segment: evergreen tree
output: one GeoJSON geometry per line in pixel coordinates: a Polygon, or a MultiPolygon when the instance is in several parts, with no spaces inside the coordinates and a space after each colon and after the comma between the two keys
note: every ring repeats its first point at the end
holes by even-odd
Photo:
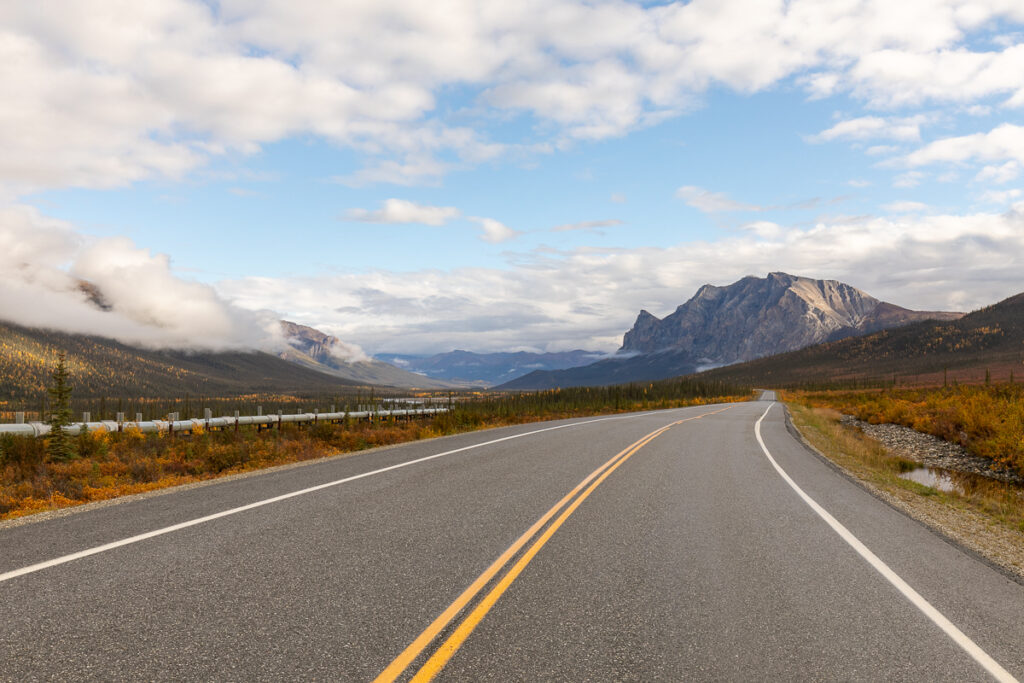
{"type": "Polygon", "coordinates": [[[66,365],[66,355],[63,351],[58,354],[57,366],[52,374],[53,385],[48,389],[52,402],[52,406],[48,421],[51,428],[48,443],[48,450],[51,457],[57,460],[66,460],[74,457],[75,453],[72,441],[69,435],[64,431],[64,427],[71,424],[72,414],[70,403],[72,388],[68,383],[69,375],[66,365]]]}

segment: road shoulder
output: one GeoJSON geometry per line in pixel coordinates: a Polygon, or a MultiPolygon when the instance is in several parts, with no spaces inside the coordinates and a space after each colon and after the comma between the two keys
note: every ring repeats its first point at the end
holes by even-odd
{"type": "MultiPolygon", "coordinates": [[[[827,447],[808,425],[795,421],[789,407],[784,405],[787,430],[815,456],[850,480],[856,483],[880,500],[937,533],[951,543],[996,569],[1019,584],[1024,585],[1024,534],[1009,528],[983,513],[952,504],[946,498],[886,484],[848,453],[836,452],[834,442],[831,448],[827,447]]],[[[876,444],[881,448],[885,448],[869,437],[857,435],[876,444]]]]}

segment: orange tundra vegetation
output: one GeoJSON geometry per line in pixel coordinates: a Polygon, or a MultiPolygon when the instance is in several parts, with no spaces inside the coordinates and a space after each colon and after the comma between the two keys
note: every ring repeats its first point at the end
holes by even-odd
{"type": "Polygon", "coordinates": [[[0,519],[132,494],[273,466],[443,435],[514,424],[587,415],[748,400],[751,392],[722,385],[680,381],[667,382],[596,389],[574,389],[511,395],[495,395],[487,399],[456,402],[453,411],[418,420],[320,422],[312,425],[284,424],[281,429],[194,431],[190,434],[144,433],[130,428],[123,433],[100,431],[81,434],[74,440],[76,457],[64,461],[48,457],[46,439],[0,434],[0,519]]]}
{"type": "Polygon", "coordinates": [[[341,452],[353,451],[437,435],[430,425],[416,422],[374,423],[359,422],[348,425],[319,424],[303,428],[287,424],[280,430],[269,430],[259,433],[254,430],[205,432],[201,428],[187,435],[145,434],[133,429],[120,433],[96,431],[76,437],[77,458],[62,461],[47,458],[45,439],[6,435],[0,438],[0,519],[152,490],[277,465],[318,458],[341,452]]]}
{"type": "Polygon", "coordinates": [[[831,408],[871,423],[891,423],[903,425],[964,446],[970,453],[990,459],[997,463],[1024,472],[1024,387],[1018,383],[975,386],[956,386],[927,389],[891,389],[877,391],[790,392],[792,398],[813,406],[831,408]]]}

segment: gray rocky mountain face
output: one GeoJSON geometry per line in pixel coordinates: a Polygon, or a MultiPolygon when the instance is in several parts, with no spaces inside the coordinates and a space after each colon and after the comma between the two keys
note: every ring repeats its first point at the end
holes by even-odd
{"type": "Polygon", "coordinates": [[[723,288],[706,284],[689,300],[662,320],[642,310],[632,329],[626,333],[620,351],[645,354],[669,351],[687,356],[699,365],[716,365],[733,363],[798,349],[814,344],[867,333],[926,319],[952,320],[961,317],[960,313],[913,311],[883,302],[849,285],[833,280],[819,280],[775,272],[762,279],[751,275],[723,288]]]}

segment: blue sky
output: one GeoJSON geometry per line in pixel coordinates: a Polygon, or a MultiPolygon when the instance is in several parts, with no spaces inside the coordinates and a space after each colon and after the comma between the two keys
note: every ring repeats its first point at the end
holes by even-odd
{"type": "Polygon", "coordinates": [[[14,321],[110,334],[149,345],[273,348],[277,317],[314,325],[370,352],[615,349],[640,307],[664,316],[706,282],[721,284],[775,270],[845,281],[885,300],[918,309],[971,309],[1024,290],[1021,268],[1024,251],[1024,9],[1006,2],[690,2],[650,6],[620,2],[422,3],[220,2],[214,6],[185,0],[156,0],[131,9],[14,2],[0,10],[0,80],[12,103],[0,118],[0,244],[9,246],[0,258],[0,312],[14,321]],[[73,286],[79,277],[98,283],[114,308],[99,318],[73,286]]]}

